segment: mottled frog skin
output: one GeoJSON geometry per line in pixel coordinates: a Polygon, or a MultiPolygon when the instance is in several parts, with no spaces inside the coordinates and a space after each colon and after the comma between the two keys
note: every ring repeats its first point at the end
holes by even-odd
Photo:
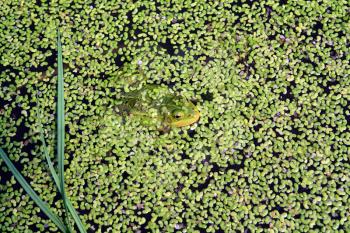
{"type": "Polygon", "coordinates": [[[143,125],[156,125],[166,127],[182,127],[190,125],[198,121],[200,117],[200,114],[197,108],[192,102],[181,96],[175,94],[170,91],[168,87],[157,85],[152,85],[148,84],[139,90],[124,93],[121,97],[121,103],[118,107],[118,110],[123,114],[129,117],[138,118],[143,125]]]}

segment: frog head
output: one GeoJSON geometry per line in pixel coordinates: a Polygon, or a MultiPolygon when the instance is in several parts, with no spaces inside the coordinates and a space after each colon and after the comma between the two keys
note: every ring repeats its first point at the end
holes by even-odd
{"type": "Polygon", "coordinates": [[[165,105],[166,109],[165,120],[166,123],[173,127],[182,127],[190,125],[198,121],[200,116],[200,114],[196,106],[190,101],[185,98],[184,98],[177,96],[169,99],[168,99],[166,104],[165,105]]]}

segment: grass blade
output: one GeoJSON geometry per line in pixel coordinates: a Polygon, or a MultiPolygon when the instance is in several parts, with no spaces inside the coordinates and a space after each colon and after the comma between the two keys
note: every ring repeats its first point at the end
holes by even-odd
{"type": "MultiPolygon", "coordinates": [[[[49,154],[45,140],[44,136],[43,129],[40,119],[42,119],[38,111],[37,113],[37,117],[39,120],[39,126],[38,126],[40,134],[40,139],[44,148],[44,154],[43,154],[46,160],[51,174],[57,187],[59,192],[62,194],[62,190],[61,190],[59,178],[54,168],[54,166],[50,157],[49,154]]],[[[73,218],[81,233],[86,233],[86,231],[83,224],[80,219],[76,211],[68,198],[67,199],[67,207],[73,218]]],[[[37,105],[39,108],[39,105],[37,101],[37,105]]]]}
{"type": "MultiPolygon", "coordinates": [[[[39,112],[36,113],[39,120],[40,139],[44,147],[44,156],[48,164],[51,174],[58,189],[61,194],[66,211],[66,221],[67,227],[64,223],[58,216],[51,211],[47,203],[42,200],[35,192],[9,159],[4,151],[0,147],[0,156],[18,181],[27,193],[40,208],[57,226],[62,232],[72,232],[69,221],[68,214],[69,212],[71,214],[81,233],[86,233],[85,229],[76,211],[70,201],[66,196],[64,185],[64,133],[65,135],[64,126],[64,104],[63,73],[62,50],[59,31],[58,32],[57,42],[58,50],[58,86],[57,121],[57,148],[58,170],[59,174],[58,176],[50,158],[47,146],[44,137],[43,129],[39,112]]],[[[39,106],[38,101],[36,106],[39,106]]]]}
{"type": "Polygon", "coordinates": [[[63,75],[63,71],[62,52],[62,48],[60,39],[60,35],[59,31],[57,31],[58,37],[57,36],[58,58],[58,88],[57,111],[57,151],[58,167],[58,171],[60,182],[60,189],[62,193],[63,198],[65,197],[64,178],[64,139],[65,135],[64,122],[64,89],[63,84],[64,86],[63,75]]]}
{"type": "Polygon", "coordinates": [[[62,232],[68,232],[67,228],[58,216],[51,211],[47,203],[42,200],[35,192],[24,178],[16,168],[4,151],[0,147],[0,156],[8,167],[17,180],[23,188],[33,200],[40,208],[56,225],[62,232]]]}
{"type": "Polygon", "coordinates": [[[78,227],[79,231],[82,233],[86,233],[85,227],[84,226],[75,209],[72,205],[70,201],[69,200],[68,198],[67,201],[67,207],[73,218],[75,222],[78,227]]]}
{"type": "MultiPolygon", "coordinates": [[[[65,208],[72,216],[75,222],[78,227],[80,232],[84,233],[86,232],[82,223],[76,211],[69,200],[66,196],[64,185],[64,140],[65,136],[64,119],[64,89],[63,70],[62,47],[60,37],[60,33],[57,29],[57,37],[58,59],[58,88],[57,111],[57,150],[58,164],[59,192],[61,193],[65,208]]],[[[67,224],[69,224],[69,221],[67,217],[67,224]]],[[[52,173],[53,175],[56,173],[52,173]]]]}
{"type": "MultiPolygon", "coordinates": [[[[43,129],[41,121],[40,122],[41,117],[39,113],[39,111],[37,111],[37,118],[39,122],[38,128],[39,128],[40,135],[40,139],[44,148],[44,154],[43,154],[45,158],[49,168],[49,170],[54,180],[55,184],[58,188],[60,193],[61,193],[60,184],[59,178],[55,170],[52,162],[49,155],[48,148],[45,141],[43,129]]],[[[39,109],[39,105],[37,101],[37,105],[39,109]]]]}
{"type": "MultiPolygon", "coordinates": [[[[51,174],[57,187],[59,192],[62,194],[62,190],[61,190],[59,178],[54,168],[54,166],[50,157],[49,154],[45,140],[44,135],[43,128],[40,119],[42,118],[41,117],[38,110],[37,114],[37,118],[39,122],[39,126],[38,126],[40,134],[40,139],[44,148],[44,154],[43,154],[46,160],[51,174]]],[[[83,224],[80,219],[76,211],[71,203],[69,199],[67,199],[67,207],[73,218],[78,227],[80,232],[82,233],[86,233],[86,231],[83,224]]],[[[37,101],[37,105],[39,108],[39,104],[37,101]]]]}
{"type": "Polygon", "coordinates": [[[58,63],[58,76],[57,99],[57,146],[56,144],[57,152],[58,168],[59,188],[63,201],[66,212],[66,224],[70,231],[71,228],[68,214],[68,210],[67,199],[65,190],[64,169],[64,140],[65,136],[64,119],[64,87],[63,72],[62,49],[59,30],[57,30],[57,43],[58,57],[57,56],[58,63]]]}

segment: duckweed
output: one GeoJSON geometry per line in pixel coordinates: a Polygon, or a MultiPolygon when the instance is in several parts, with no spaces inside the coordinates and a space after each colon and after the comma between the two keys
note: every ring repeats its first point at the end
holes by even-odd
{"type": "MultiPolygon", "coordinates": [[[[36,116],[38,100],[41,110],[47,144],[54,145],[56,73],[56,24],[61,23],[65,77],[66,127],[66,192],[90,232],[219,232],[250,231],[349,232],[350,180],[349,152],[350,140],[350,77],[350,44],[349,3],[345,1],[247,1],[243,0],[205,1],[103,1],[19,1],[3,0],[0,5],[0,145],[40,196],[61,216],[62,205],[41,155],[41,148],[36,116]],[[166,85],[175,92],[194,102],[202,114],[197,124],[171,130],[165,133],[124,118],[113,111],[121,93],[133,88],[130,81],[140,81],[140,85],[151,84],[166,85]]],[[[4,163],[0,159],[0,232],[58,232],[57,227],[44,216],[10,175],[4,163]]]]}

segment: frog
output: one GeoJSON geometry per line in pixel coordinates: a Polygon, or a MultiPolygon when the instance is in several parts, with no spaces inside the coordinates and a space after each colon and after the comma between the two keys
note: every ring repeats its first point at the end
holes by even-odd
{"type": "Polygon", "coordinates": [[[120,104],[117,106],[118,112],[127,117],[138,119],[141,124],[147,126],[156,125],[160,131],[168,131],[174,127],[178,128],[192,125],[198,121],[200,117],[200,113],[197,107],[193,103],[193,102],[182,96],[174,93],[166,86],[151,84],[146,84],[139,89],[123,93],[120,97],[120,104]]]}

